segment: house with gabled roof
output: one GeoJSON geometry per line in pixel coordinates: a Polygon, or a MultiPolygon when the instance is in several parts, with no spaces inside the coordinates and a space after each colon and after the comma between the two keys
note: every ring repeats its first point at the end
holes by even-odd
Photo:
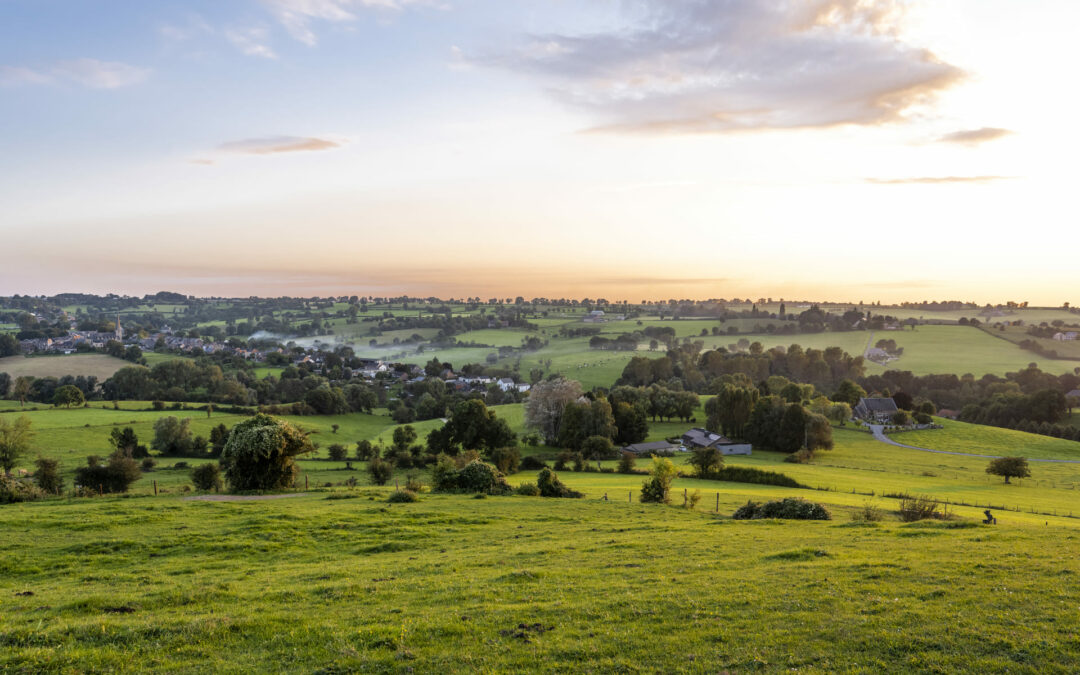
{"type": "Polygon", "coordinates": [[[886,424],[891,422],[893,415],[899,410],[895,402],[892,398],[867,398],[863,397],[855,407],[853,411],[855,418],[876,424],[886,424]]]}

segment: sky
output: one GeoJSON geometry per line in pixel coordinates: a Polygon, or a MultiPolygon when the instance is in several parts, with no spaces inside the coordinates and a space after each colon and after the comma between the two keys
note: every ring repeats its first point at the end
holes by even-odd
{"type": "Polygon", "coordinates": [[[1064,0],[0,0],[0,295],[87,292],[140,295],[165,290],[201,295],[386,295],[642,299],[763,297],[841,301],[961,300],[1056,305],[1080,301],[1080,224],[1074,200],[1077,150],[1074,26],[1080,24],[1080,3],[1064,0]]]}

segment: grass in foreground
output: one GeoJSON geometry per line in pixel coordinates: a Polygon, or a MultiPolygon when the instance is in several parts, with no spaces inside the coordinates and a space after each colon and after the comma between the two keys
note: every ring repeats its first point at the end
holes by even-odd
{"type": "MultiPolygon", "coordinates": [[[[0,566],[0,671],[332,672],[580,671],[585,664],[596,671],[870,671],[1069,672],[1080,657],[1077,531],[1051,526],[981,526],[967,522],[854,524],[845,509],[834,509],[836,522],[738,522],[677,508],[613,502],[425,495],[420,504],[384,505],[386,489],[333,493],[357,498],[329,500],[326,493],[276,501],[219,504],[146,498],[34,503],[0,508],[0,529],[13,534],[0,566]]],[[[724,495],[722,510],[729,514],[742,498],[724,495]]]]}

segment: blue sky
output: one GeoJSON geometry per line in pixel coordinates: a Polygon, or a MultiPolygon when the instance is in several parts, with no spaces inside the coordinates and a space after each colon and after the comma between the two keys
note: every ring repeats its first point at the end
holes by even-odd
{"type": "Polygon", "coordinates": [[[140,293],[166,289],[202,294],[402,292],[421,294],[603,295],[614,298],[757,295],[845,299],[854,283],[864,286],[858,298],[1024,299],[1055,304],[1067,300],[1076,232],[1065,157],[1078,148],[1072,117],[1070,29],[1080,13],[1073,2],[1038,0],[1021,5],[1003,0],[592,0],[428,0],[239,0],[235,2],[0,0],[0,229],[8,232],[0,292],[110,291],[140,293]],[[1014,236],[1031,222],[1047,235],[1038,241],[1014,236]],[[700,264],[680,264],[688,251],[707,253],[700,264]],[[868,229],[879,232],[870,248],[860,237],[868,229]]]}

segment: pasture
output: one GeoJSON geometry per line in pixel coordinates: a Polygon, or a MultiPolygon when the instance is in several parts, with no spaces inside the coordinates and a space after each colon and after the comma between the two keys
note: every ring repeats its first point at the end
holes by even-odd
{"type": "Polygon", "coordinates": [[[106,380],[121,368],[132,364],[127,361],[103,354],[83,354],[38,356],[34,357],[16,356],[0,358],[0,372],[6,372],[13,378],[22,376],[41,377],[61,377],[66,375],[79,376],[96,376],[100,382],[106,380]]]}

